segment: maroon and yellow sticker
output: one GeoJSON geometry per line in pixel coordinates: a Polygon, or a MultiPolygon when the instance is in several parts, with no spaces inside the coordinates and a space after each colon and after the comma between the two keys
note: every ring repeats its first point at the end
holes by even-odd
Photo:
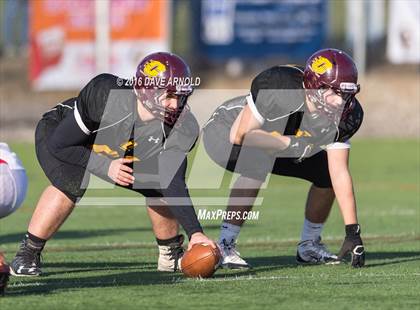
{"type": "Polygon", "coordinates": [[[313,59],[310,67],[312,71],[320,75],[321,75],[330,70],[333,66],[331,62],[326,58],[322,56],[319,56],[313,59]]]}
{"type": "Polygon", "coordinates": [[[162,63],[156,60],[149,60],[145,65],[143,69],[144,74],[150,77],[154,77],[158,76],[161,72],[165,72],[166,70],[166,66],[162,63]]]}

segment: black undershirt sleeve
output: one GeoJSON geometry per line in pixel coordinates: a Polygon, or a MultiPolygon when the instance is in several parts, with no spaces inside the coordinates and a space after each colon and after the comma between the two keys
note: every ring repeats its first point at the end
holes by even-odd
{"type": "Polygon", "coordinates": [[[112,160],[106,157],[97,154],[93,152],[86,145],[89,141],[89,135],[86,135],[80,128],[76,121],[74,114],[70,114],[61,120],[59,125],[55,129],[53,134],[48,138],[48,149],[55,157],[64,162],[86,168],[91,172],[99,176],[107,176],[109,166],[112,160]]]}
{"type": "Polygon", "coordinates": [[[163,151],[159,156],[159,173],[161,189],[165,200],[170,208],[170,211],[187,233],[188,237],[191,238],[191,235],[197,232],[204,232],[197,218],[185,181],[185,176],[187,164],[186,155],[182,152],[171,150],[163,151]]]}

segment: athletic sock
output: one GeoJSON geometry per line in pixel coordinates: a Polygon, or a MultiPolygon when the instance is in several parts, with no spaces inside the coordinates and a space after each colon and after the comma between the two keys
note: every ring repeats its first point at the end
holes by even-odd
{"type": "Polygon", "coordinates": [[[308,220],[305,218],[303,227],[301,235],[301,241],[312,240],[316,240],[320,237],[324,224],[322,223],[313,223],[308,220]]]}
{"type": "Polygon", "coordinates": [[[28,232],[27,232],[25,236],[26,244],[28,248],[35,252],[41,252],[43,249],[47,241],[47,240],[40,238],[28,232]]]}
{"type": "Polygon", "coordinates": [[[221,225],[219,244],[222,244],[224,239],[229,245],[232,241],[235,242],[239,234],[241,227],[242,226],[235,225],[225,222],[224,221],[221,225]]]}
{"type": "Polygon", "coordinates": [[[175,235],[177,236],[167,239],[162,239],[156,238],[157,244],[160,246],[168,246],[172,244],[181,244],[184,238],[183,235],[179,234],[181,235],[175,235]]]}

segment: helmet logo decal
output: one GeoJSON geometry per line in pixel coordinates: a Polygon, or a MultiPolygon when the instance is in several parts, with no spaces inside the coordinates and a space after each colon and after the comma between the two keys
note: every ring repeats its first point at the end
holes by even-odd
{"type": "Polygon", "coordinates": [[[313,59],[310,67],[312,71],[320,75],[324,74],[326,72],[331,69],[332,69],[333,66],[331,62],[326,58],[322,56],[319,56],[313,59]]]}
{"type": "Polygon", "coordinates": [[[165,72],[166,70],[166,66],[160,62],[155,60],[149,60],[145,65],[143,69],[144,74],[150,77],[154,77],[158,76],[161,72],[165,72]]]}

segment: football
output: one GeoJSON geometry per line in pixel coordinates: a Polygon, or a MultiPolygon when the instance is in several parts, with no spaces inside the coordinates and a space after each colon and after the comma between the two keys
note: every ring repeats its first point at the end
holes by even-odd
{"type": "Polygon", "coordinates": [[[196,277],[207,278],[212,276],[216,270],[219,264],[221,257],[220,252],[218,248],[214,248],[210,245],[205,243],[199,243],[201,244],[196,244],[188,251],[184,255],[181,262],[181,269],[185,276],[190,277],[196,277]]]}

